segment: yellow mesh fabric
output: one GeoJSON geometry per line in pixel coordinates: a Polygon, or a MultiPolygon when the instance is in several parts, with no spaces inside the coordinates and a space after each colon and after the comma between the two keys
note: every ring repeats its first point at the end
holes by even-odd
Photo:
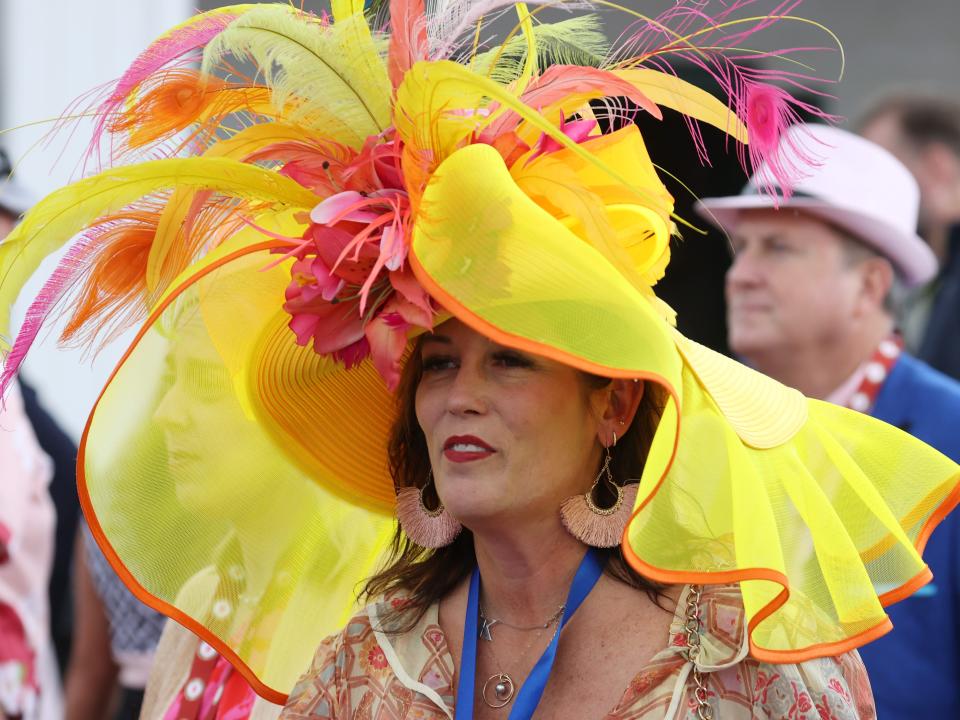
{"type": "MultiPolygon", "coordinates": [[[[117,371],[93,413],[84,439],[81,488],[94,531],[114,562],[141,597],[208,639],[240,666],[257,689],[277,701],[289,690],[323,637],[341,628],[355,608],[357,583],[374,572],[395,526],[391,516],[345,502],[290,462],[286,451],[260,421],[248,391],[256,377],[243,369],[275,326],[263,320],[268,300],[271,314],[281,314],[282,291],[290,270],[283,265],[265,273],[261,270],[272,258],[264,252],[237,259],[195,281],[156,316],[117,371]]],[[[328,420],[314,417],[307,421],[329,428],[328,420]]]]}
{"type": "Polygon", "coordinates": [[[939,506],[954,503],[958,479],[956,464],[909,435],[870,417],[822,402],[807,400],[809,418],[795,435],[780,446],[759,450],[745,444],[691,371],[684,370],[683,407],[676,457],[661,485],[655,472],[675,444],[669,426],[661,425],[642,484],[645,491],[628,532],[628,543],[646,573],[664,580],[698,582],[759,578],[741,583],[746,611],[754,624],[751,639],[755,656],[772,660],[786,659],[781,653],[829,654],[858,636],[886,625],[879,594],[887,602],[915,578],[921,582],[926,568],[915,547],[922,547],[924,529],[939,506]],[[784,587],[790,591],[785,604],[766,619],[761,620],[784,587]]]}
{"type": "Polygon", "coordinates": [[[788,441],[806,422],[808,415],[806,398],[797,390],[786,387],[771,378],[758,373],[731,359],[688,339],[677,332],[673,336],[686,362],[697,375],[699,381],[707,390],[720,411],[742,440],[753,448],[762,449],[778,446],[788,441]]]}
{"type": "Polygon", "coordinates": [[[422,269],[417,278],[456,316],[458,304],[467,306],[475,317],[460,317],[484,332],[497,327],[547,354],[554,352],[573,363],[578,358],[615,374],[658,377],[670,388],[678,385],[680,362],[666,324],[659,319],[643,296],[599,253],[522,192],[512,180],[499,154],[487,145],[471,145],[456,152],[438,168],[424,194],[411,248],[422,269]]]}
{"type": "Polygon", "coordinates": [[[425,192],[413,244],[418,279],[460,319],[497,340],[610,376],[648,378],[666,387],[670,395],[647,463],[624,547],[642,573],[669,582],[741,582],[755,656],[786,662],[836,652],[861,644],[886,628],[881,602],[895,599],[899,590],[923,582],[925,567],[916,550],[933,515],[955,503],[958,465],[903,432],[862,415],[812,400],[674,333],[601,253],[572,237],[569,229],[517,188],[496,151],[472,145],[453,154],[438,169],[425,192]]]}
{"type": "Polygon", "coordinates": [[[631,125],[614,133],[593,138],[583,144],[596,161],[630,183],[629,187],[615,180],[600,167],[566,148],[539,157],[530,162],[519,161],[511,169],[511,174],[520,189],[538,204],[559,219],[577,235],[591,243],[621,269],[628,268],[624,275],[643,291],[660,279],[658,275],[646,276],[665,254],[669,258],[670,216],[674,201],[659,179],[637,126],[631,125]]]}
{"type": "Polygon", "coordinates": [[[205,296],[202,306],[212,340],[231,372],[244,407],[305,474],[348,501],[385,515],[392,515],[396,496],[389,475],[386,453],[387,439],[395,413],[395,397],[389,393],[369,359],[348,371],[334,361],[296,344],[288,326],[289,316],[282,308],[283,292],[289,280],[288,263],[268,273],[260,270],[273,259],[265,252],[233,264],[229,273],[217,276],[216,292],[233,302],[213,303],[205,296]],[[237,307],[242,307],[243,323],[237,322],[237,307]]]}

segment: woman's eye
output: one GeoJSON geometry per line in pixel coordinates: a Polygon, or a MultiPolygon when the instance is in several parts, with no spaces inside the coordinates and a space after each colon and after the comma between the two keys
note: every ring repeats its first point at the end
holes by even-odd
{"type": "Polygon", "coordinates": [[[495,364],[503,367],[514,368],[528,368],[533,366],[532,361],[526,357],[516,352],[499,352],[494,355],[494,360],[495,364]]]}
{"type": "Polygon", "coordinates": [[[209,402],[214,402],[229,396],[233,394],[233,385],[229,374],[225,368],[216,364],[200,362],[187,362],[182,365],[171,381],[171,385],[175,384],[179,386],[180,390],[202,401],[209,402]]]}
{"type": "Polygon", "coordinates": [[[455,362],[452,357],[444,356],[433,356],[422,359],[422,366],[423,372],[435,372],[443,370],[450,369],[455,367],[455,362]]]}

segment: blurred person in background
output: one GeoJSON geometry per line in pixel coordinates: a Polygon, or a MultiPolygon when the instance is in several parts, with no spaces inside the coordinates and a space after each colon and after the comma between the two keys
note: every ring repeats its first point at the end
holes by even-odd
{"type": "MultiPolygon", "coordinates": [[[[36,390],[21,381],[15,401],[20,421],[43,456],[43,471],[52,470],[50,478],[44,473],[42,485],[32,479],[19,488],[7,487],[5,491],[30,493],[30,506],[11,499],[5,512],[18,513],[16,521],[29,522],[32,535],[26,557],[31,567],[16,569],[21,589],[29,590],[30,597],[20,601],[34,608],[37,617],[46,617],[47,628],[34,627],[0,608],[0,707],[11,717],[41,717],[74,720],[100,720],[109,716],[108,709],[116,707],[116,720],[135,719],[164,618],[132,597],[90,539],[85,544],[78,529],[80,507],[76,487],[76,445],[40,404],[36,390]],[[48,645],[52,641],[53,653],[42,652],[44,682],[37,676],[38,643],[48,645]],[[47,601],[40,605],[33,594],[40,577],[46,584],[47,601]],[[18,627],[29,630],[29,653],[17,639],[18,627]],[[39,691],[52,697],[43,701],[49,708],[38,707],[35,695],[39,691]],[[62,708],[60,676],[66,677],[66,707],[62,708]],[[51,520],[48,527],[45,521],[48,509],[51,520]],[[116,700],[118,678],[121,692],[116,700]]],[[[8,156],[0,149],[0,241],[7,235],[33,203],[30,195],[12,176],[8,156]]],[[[0,549],[4,544],[4,511],[0,509],[0,549]]],[[[3,474],[2,481],[11,486],[18,481],[14,474],[3,474]]],[[[6,471],[9,459],[2,457],[0,465],[6,471]]],[[[0,419],[0,432],[8,429],[0,419]]]]}
{"type": "MultiPolygon", "coordinates": [[[[915,232],[920,190],[906,168],[881,147],[835,127],[794,126],[780,147],[786,155],[814,155],[820,162],[776,208],[772,199],[756,192],[766,170],[761,167],[739,196],[704,200],[698,208],[705,217],[729,230],[735,255],[726,283],[730,348],[754,367],[811,397],[846,406],[897,426],[953,458],[960,458],[960,384],[903,351],[890,305],[895,283],[913,288],[931,280],[937,269],[932,251],[915,232]]],[[[930,541],[925,554],[935,580],[909,599],[888,609],[895,631],[859,649],[870,676],[880,719],[960,717],[960,516],[947,516],[941,533],[930,541]]]]}
{"type": "MultiPolygon", "coordinates": [[[[346,547],[364,547],[393,528],[393,520],[371,520],[354,508],[333,509],[330,496],[288,461],[277,461],[273,444],[241,406],[227,361],[207,334],[216,292],[209,291],[202,311],[198,295],[187,295],[159,334],[169,343],[157,400],[151,404],[151,420],[141,432],[160,444],[117,464],[144,464],[143,454],[161,452],[151,464],[155,475],[165,468],[158,483],[173,496],[150,507],[152,524],[177,522],[178,532],[189,533],[195,518],[201,518],[213,543],[212,562],[188,573],[173,606],[187,609],[178,616],[202,616],[216,638],[230,637],[240,650],[240,658],[269,656],[269,638],[289,632],[300,633],[304,617],[333,618],[343,612],[329,588],[352,585],[357,561],[351,562],[346,547]],[[298,556],[310,558],[322,583],[309,583],[295,589],[293,579],[298,556]],[[217,446],[219,436],[231,437],[245,450],[201,455],[200,448],[217,446]],[[323,535],[313,538],[292,533],[300,524],[323,517],[323,535]],[[209,483],[214,476],[234,478],[230,484],[209,483]],[[279,498],[295,498],[293,513],[279,498]],[[273,545],[269,557],[262,553],[269,542],[273,545]]],[[[163,629],[143,701],[142,720],[275,720],[283,707],[258,695],[248,679],[209,643],[210,632],[201,637],[172,619],[163,629]]],[[[246,304],[232,296],[220,312],[236,312],[246,304]]],[[[378,557],[364,552],[373,562],[378,557]]]]}
{"type": "Polygon", "coordinates": [[[59,720],[62,716],[60,684],[49,629],[49,606],[47,592],[53,557],[55,511],[47,490],[52,472],[51,462],[40,449],[24,411],[19,388],[14,384],[0,413],[0,595],[0,718],[31,720],[59,720]]]}
{"type": "Polygon", "coordinates": [[[112,716],[116,720],[136,720],[140,715],[145,686],[154,660],[154,655],[166,618],[142,603],[128,590],[100,550],[87,526],[83,524],[76,552],[73,574],[75,626],[70,663],[66,678],[66,720],[98,720],[112,716]]]}
{"type": "MultiPolygon", "coordinates": [[[[198,300],[192,297],[162,332],[169,345],[158,400],[144,434],[159,439],[160,462],[149,463],[167,471],[161,483],[173,493],[169,503],[157,502],[155,512],[165,508],[172,518],[204,517],[217,541],[214,562],[191,573],[178,593],[176,607],[191,607],[215,626],[220,637],[234,637],[246,648],[264,644],[256,630],[264,620],[274,633],[282,619],[270,600],[284,581],[269,582],[269,573],[276,571],[281,579],[291,555],[303,550],[284,542],[277,543],[278,552],[267,564],[250,563],[251,546],[264,545],[266,537],[285,538],[285,528],[295,525],[292,518],[274,513],[277,475],[263,459],[272,458],[273,449],[239,405],[228,367],[206,333],[198,300]],[[249,453],[218,453],[203,463],[196,449],[215,444],[218,433],[239,439],[249,453]],[[249,485],[220,485],[204,482],[211,477],[263,478],[249,485]],[[260,510],[254,517],[244,517],[243,509],[252,505],[260,510]],[[192,406],[188,400],[199,397],[202,401],[192,406]]],[[[275,720],[283,708],[259,696],[242,674],[209,643],[172,619],[164,626],[143,701],[142,718],[152,720],[275,720]]],[[[309,613],[323,613],[323,607],[299,605],[286,613],[286,622],[309,613]]],[[[311,490],[301,495],[303,513],[319,512],[311,490]]],[[[286,474],[297,474],[294,468],[284,465],[286,474]]],[[[188,519],[180,527],[189,528],[188,519]]],[[[143,464],[143,458],[130,461],[143,464]]]]}
{"type": "Polygon", "coordinates": [[[907,298],[901,313],[903,330],[908,347],[916,351],[919,357],[935,368],[955,378],[960,378],[960,103],[940,96],[904,94],[890,97],[872,107],[861,122],[861,135],[891,151],[910,171],[920,186],[919,230],[941,263],[941,271],[935,279],[907,298]]]}
{"type": "MultiPolygon", "coordinates": [[[[76,486],[76,462],[77,450],[75,444],[41,404],[37,393],[33,387],[21,378],[20,389],[24,410],[42,450],[53,462],[53,476],[49,484],[49,493],[56,509],[55,547],[48,589],[51,634],[60,673],[65,674],[72,633],[72,609],[70,583],[73,549],[80,509],[76,486]]],[[[0,148],[0,242],[10,232],[20,217],[33,204],[31,194],[11,177],[12,168],[6,153],[0,148]]]]}
{"type": "MultiPolygon", "coordinates": [[[[62,717],[62,698],[56,653],[52,642],[51,623],[51,577],[54,565],[57,512],[49,491],[54,469],[50,459],[45,453],[32,426],[21,387],[15,386],[0,408],[0,570],[0,718],[36,718],[58,720],[62,717]]],[[[8,235],[31,204],[30,194],[10,177],[10,166],[5,154],[0,150],[0,242],[8,235]]],[[[33,408],[44,421],[53,424],[49,417],[34,403],[33,408]]],[[[59,445],[59,438],[54,438],[53,446],[59,445]]]]}

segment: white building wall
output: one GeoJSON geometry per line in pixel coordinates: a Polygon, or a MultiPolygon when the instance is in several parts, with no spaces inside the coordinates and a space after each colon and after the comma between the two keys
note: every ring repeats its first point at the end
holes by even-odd
{"type": "MultiPolygon", "coordinates": [[[[58,117],[70,103],[89,90],[118,77],[149,42],[190,15],[195,3],[185,0],[0,0],[0,128],[10,128],[58,117]]],[[[96,394],[121,353],[123,342],[116,343],[92,360],[75,351],[57,351],[54,332],[34,348],[23,373],[37,388],[46,407],[75,439],[79,437],[96,394]]],[[[50,125],[43,124],[0,134],[0,146],[6,149],[17,166],[17,177],[38,198],[76,177],[90,127],[80,122],[72,139],[64,132],[48,147],[37,146],[50,125]]],[[[49,271],[49,262],[36,276],[26,294],[35,294],[49,271]]],[[[14,314],[17,325],[26,307],[19,302],[14,314]]]]}

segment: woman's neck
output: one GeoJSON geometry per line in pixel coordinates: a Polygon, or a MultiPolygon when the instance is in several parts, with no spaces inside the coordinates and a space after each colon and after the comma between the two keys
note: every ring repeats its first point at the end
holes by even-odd
{"type": "Polygon", "coordinates": [[[518,625],[538,625],[549,619],[566,599],[570,584],[586,550],[585,546],[565,532],[557,518],[555,523],[547,522],[513,529],[510,533],[474,533],[475,552],[482,580],[481,602],[487,616],[518,625]]]}
{"type": "Polygon", "coordinates": [[[297,527],[303,527],[310,512],[318,512],[318,504],[310,493],[303,496],[295,511],[290,510],[291,506],[279,501],[279,496],[273,500],[263,496],[258,506],[260,512],[247,514],[241,519],[234,519],[233,523],[235,535],[242,554],[246,579],[246,594],[253,598],[259,598],[266,590],[276,575],[281,558],[292,547],[297,527]]]}

